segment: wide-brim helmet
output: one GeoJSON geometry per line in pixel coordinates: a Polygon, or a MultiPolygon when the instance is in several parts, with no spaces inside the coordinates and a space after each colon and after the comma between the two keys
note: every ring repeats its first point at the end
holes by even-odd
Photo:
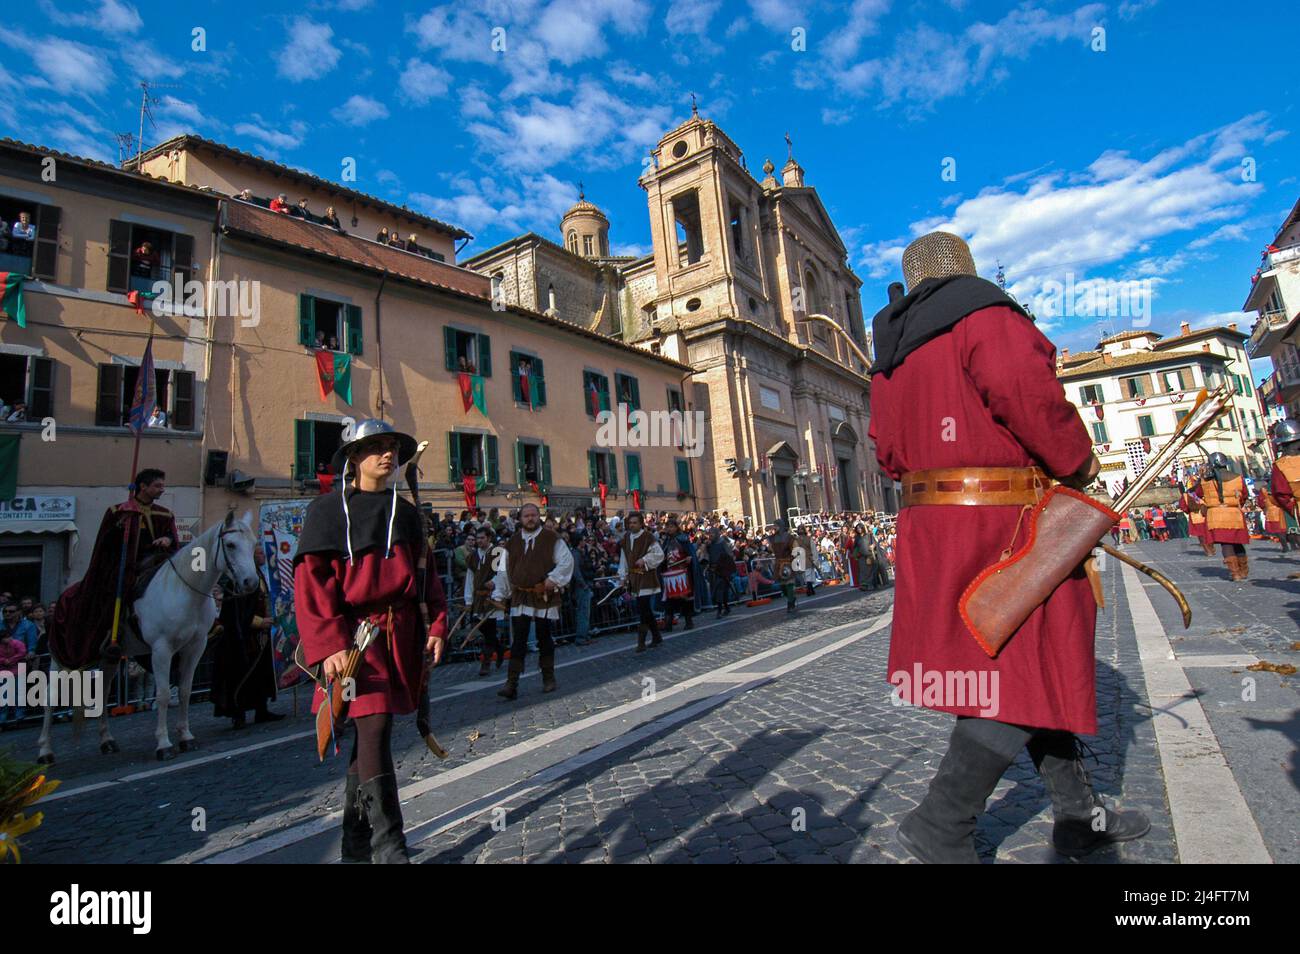
{"type": "Polygon", "coordinates": [[[353,439],[340,446],[331,459],[331,466],[335,474],[342,474],[346,462],[351,453],[365,441],[380,436],[387,436],[396,438],[399,444],[397,465],[399,469],[414,456],[417,446],[416,440],[411,436],[399,431],[390,423],[376,419],[367,419],[356,424],[353,439]]]}

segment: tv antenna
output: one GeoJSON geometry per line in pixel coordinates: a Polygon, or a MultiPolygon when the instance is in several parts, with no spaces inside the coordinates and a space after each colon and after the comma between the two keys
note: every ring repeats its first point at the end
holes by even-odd
{"type": "Polygon", "coordinates": [[[154,89],[177,89],[182,87],[175,84],[159,84],[148,81],[141,81],[139,85],[142,90],[139,123],[139,132],[136,143],[137,172],[138,171],[143,149],[143,134],[145,118],[148,118],[151,127],[156,129],[156,123],[152,111],[154,107],[160,104],[160,100],[152,94],[154,89]]]}

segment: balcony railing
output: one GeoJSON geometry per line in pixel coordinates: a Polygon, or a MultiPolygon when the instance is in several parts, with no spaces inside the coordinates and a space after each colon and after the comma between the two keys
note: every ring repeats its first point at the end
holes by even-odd
{"type": "Polygon", "coordinates": [[[1263,311],[1253,327],[1246,345],[1248,353],[1253,357],[1264,357],[1277,343],[1291,321],[1284,310],[1263,311]]]}
{"type": "Polygon", "coordinates": [[[1300,244],[1295,244],[1281,248],[1266,256],[1264,270],[1269,270],[1283,264],[1295,261],[1300,258],[1300,244]]]}

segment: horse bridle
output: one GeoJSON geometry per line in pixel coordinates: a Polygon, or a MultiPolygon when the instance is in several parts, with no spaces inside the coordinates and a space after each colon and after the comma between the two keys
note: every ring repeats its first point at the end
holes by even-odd
{"type": "MultiPolygon", "coordinates": [[[[222,530],[218,535],[219,544],[218,555],[218,562],[224,557],[227,570],[234,570],[226,551],[226,546],[223,538],[229,534],[242,532],[235,528],[222,530]]],[[[167,564],[183,584],[193,592],[201,596],[212,595],[209,593],[205,593],[192,585],[181,575],[172,560],[168,559],[167,564]]],[[[220,584],[223,596],[234,597],[242,595],[222,582],[220,584]]],[[[220,581],[230,580],[228,576],[224,571],[219,578],[220,581]]]]}

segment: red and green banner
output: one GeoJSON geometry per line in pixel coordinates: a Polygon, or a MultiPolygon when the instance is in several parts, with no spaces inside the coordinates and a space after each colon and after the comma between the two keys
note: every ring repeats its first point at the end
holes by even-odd
{"type": "Polygon", "coordinates": [[[477,493],[485,489],[487,485],[486,476],[464,475],[462,485],[466,507],[470,511],[475,510],[477,493]]]}
{"type": "Polygon", "coordinates": [[[460,372],[457,376],[464,410],[467,414],[471,407],[477,407],[483,415],[487,416],[485,389],[485,378],[481,375],[475,375],[465,372],[460,372]]]}
{"type": "Polygon", "coordinates": [[[322,400],[327,402],[329,393],[333,391],[341,396],[347,404],[352,405],[350,354],[344,352],[326,351],[317,351],[316,356],[318,379],[322,400]]]}
{"type": "Polygon", "coordinates": [[[138,315],[145,316],[145,311],[143,305],[143,301],[152,301],[158,297],[157,293],[151,292],[142,292],[137,290],[133,290],[127,293],[128,304],[132,306],[138,315]]]}
{"type": "Polygon", "coordinates": [[[641,491],[638,489],[634,489],[630,491],[634,510],[639,511],[642,509],[641,496],[641,491]]]}
{"type": "Polygon", "coordinates": [[[589,384],[588,396],[592,417],[598,417],[602,410],[608,410],[606,395],[597,388],[593,379],[589,384]]]}
{"type": "Polygon", "coordinates": [[[548,503],[548,497],[546,492],[540,488],[536,481],[529,481],[529,485],[534,492],[539,496],[541,506],[545,507],[548,503]]]}
{"type": "Polygon", "coordinates": [[[12,272],[0,272],[0,310],[9,318],[15,321],[21,329],[26,327],[26,316],[25,303],[23,295],[23,285],[26,280],[27,276],[12,272]]]}
{"type": "Polygon", "coordinates": [[[520,393],[524,401],[528,402],[531,408],[535,408],[536,404],[536,398],[535,387],[530,387],[530,376],[527,364],[522,362],[521,363],[518,370],[520,389],[520,393]]]}

